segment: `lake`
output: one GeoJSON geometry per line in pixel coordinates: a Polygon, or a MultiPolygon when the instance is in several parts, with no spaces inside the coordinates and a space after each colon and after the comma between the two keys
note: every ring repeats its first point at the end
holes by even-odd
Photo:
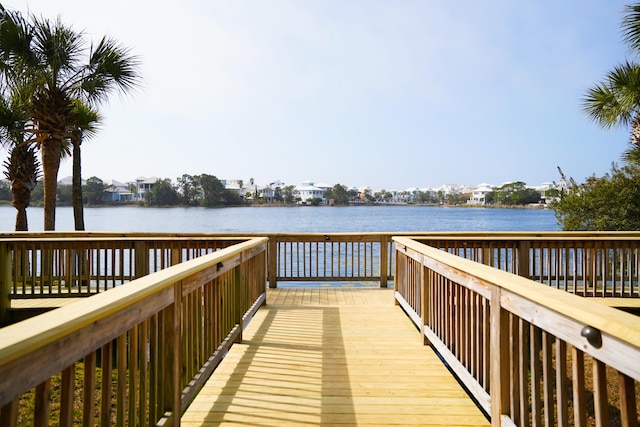
{"type": "MultiPolygon", "coordinates": [[[[510,209],[424,206],[401,205],[397,206],[371,206],[325,207],[300,206],[292,207],[173,208],[115,207],[85,207],[85,226],[88,231],[183,232],[230,232],[372,232],[457,231],[560,231],[553,211],[540,209],[510,209]]],[[[73,231],[73,212],[71,207],[58,207],[56,214],[56,231],[73,231]]],[[[0,226],[2,231],[13,231],[15,224],[15,208],[3,205],[0,209],[0,226]]],[[[30,231],[43,231],[43,208],[32,207],[27,210],[30,231]]]]}

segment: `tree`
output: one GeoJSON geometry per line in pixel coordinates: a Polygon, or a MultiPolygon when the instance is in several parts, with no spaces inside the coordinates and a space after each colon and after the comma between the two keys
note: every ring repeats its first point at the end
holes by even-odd
{"type": "Polygon", "coordinates": [[[496,195],[495,191],[491,191],[487,193],[484,195],[485,205],[491,205],[495,203],[495,195],[496,195]]]}
{"type": "Polygon", "coordinates": [[[535,189],[527,188],[525,182],[517,181],[519,182],[508,183],[494,190],[494,198],[495,202],[502,205],[513,206],[530,204],[539,202],[541,198],[541,194],[535,189]]]}
{"type": "MultiPolygon", "coordinates": [[[[583,110],[587,116],[605,129],[622,126],[630,126],[630,146],[621,157],[628,164],[621,168],[613,165],[610,172],[601,178],[589,177],[584,184],[578,186],[572,178],[570,188],[561,191],[559,197],[550,203],[563,230],[640,230],[640,175],[638,171],[640,164],[640,64],[631,60],[627,60],[605,75],[604,79],[588,90],[583,98],[583,110]]],[[[640,54],[640,4],[626,6],[621,24],[623,36],[630,53],[640,54]]],[[[560,171],[563,181],[565,181],[564,174],[560,171]]]]}
{"type": "Polygon", "coordinates": [[[85,231],[83,204],[81,169],[81,145],[85,136],[89,137],[95,134],[97,124],[100,119],[99,114],[89,106],[83,103],[78,100],[74,100],[74,115],[76,119],[71,135],[71,143],[73,148],[72,157],[72,201],[74,216],[74,227],[76,231],[85,231]]]}
{"type": "Polygon", "coordinates": [[[180,198],[178,193],[168,177],[164,179],[160,179],[155,182],[150,192],[145,193],[145,200],[148,205],[155,206],[174,206],[179,204],[180,198]]]}
{"type": "Polygon", "coordinates": [[[214,176],[206,174],[202,174],[197,177],[197,181],[202,191],[203,195],[202,205],[208,207],[220,206],[225,203],[225,188],[221,181],[214,176]]]}
{"type": "Polygon", "coordinates": [[[222,196],[222,204],[226,206],[239,206],[244,203],[243,198],[239,195],[237,191],[232,190],[228,189],[224,189],[222,196]]]}
{"type": "Polygon", "coordinates": [[[298,192],[293,185],[288,185],[290,186],[285,186],[282,191],[282,196],[285,203],[286,204],[294,204],[299,202],[300,201],[300,197],[298,192]]]}
{"type": "Polygon", "coordinates": [[[97,177],[93,176],[86,180],[86,183],[83,187],[84,198],[87,204],[92,205],[99,205],[104,203],[107,192],[111,186],[110,186],[97,177]]]}
{"type": "Polygon", "coordinates": [[[28,109],[30,121],[28,129],[41,153],[44,176],[44,230],[55,230],[55,216],[57,177],[62,153],[77,127],[77,118],[74,113],[73,101],[79,99],[93,107],[106,100],[108,95],[115,90],[126,93],[136,87],[140,81],[137,70],[138,61],[112,39],[105,37],[87,50],[83,38],[84,34],[65,25],[58,19],[53,22],[33,16],[25,18],[19,13],[0,8],[0,57],[2,61],[0,69],[5,78],[12,79],[16,75],[27,75],[32,92],[28,109]]]}
{"type": "MultiPolygon", "coordinates": [[[[583,109],[587,116],[604,128],[610,128],[620,126],[631,126],[630,140],[631,146],[640,147],[640,64],[627,60],[606,74],[603,80],[588,90],[583,99],[583,109]]],[[[631,52],[640,53],[640,4],[625,6],[625,12],[622,22],[623,37],[631,52]]]]}
{"type": "Polygon", "coordinates": [[[569,189],[560,192],[559,198],[551,202],[550,206],[554,211],[558,222],[564,231],[621,231],[640,230],[640,167],[633,165],[628,165],[620,168],[612,164],[610,172],[601,178],[589,177],[584,184],[578,185],[571,179],[572,185],[569,189]]]}
{"type": "Polygon", "coordinates": [[[28,120],[27,104],[28,94],[28,88],[22,75],[16,75],[11,77],[0,74],[2,78],[0,82],[0,141],[2,145],[11,147],[8,160],[4,162],[5,170],[4,174],[10,183],[9,187],[11,195],[12,204],[17,210],[15,227],[16,231],[28,231],[28,225],[26,209],[31,204],[31,194],[40,175],[40,166],[37,159],[35,149],[31,143],[25,140],[24,127],[28,120]]]}
{"type": "Polygon", "coordinates": [[[57,204],[60,206],[73,206],[73,185],[57,185],[57,204]]]}
{"type": "Polygon", "coordinates": [[[437,200],[431,192],[417,191],[415,194],[415,200],[417,203],[424,204],[436,203],[438,201],[437,200]]]}
{"type": "Polygon", "coordinates": [[[12,195],[12,204],[17,210],[15,228],[16,231],[28,231],[28,225],[26,209],[30,204],[32,191],[36,185],[40,171],[38,162],[34,147],[26,144],[15,144],[11,150],[9,160],[5,161],[4,165],[6,169],[4,173],[9,182],[12,195]]]}
{"type": "Polygon", "coordinates": [[[0,181],[0,200],[5,201],[11,201],[12,199],[11,189],[10,184],[6,181],[0,181]]]}
{"type": "Polygon", "coordinates": [[[35,206],[43,206],[44,196],[44,187],[43,182],[42,180],[38,180],[31,194],[31,204],[35,206]]]}
{"type": "Polygon", "coordinates": [[[195,177],[187,174],[183,174],[182,177],[177,177],[177,187],[183,203],[187,205],[197,205],[202,197],[202,190],[198,181],[198,177],[195,177]]]}
{"type": "Polygon", "coordinates": [[[459,205],[466,204],[467,202],[471,197],[471,193],[449,193],[447,196],[447,203],[451,205],[459,205]]]}
{"type": "Polygon", "coordinates": [[[131,192],[132,197],[135,201],[137,198],[138,189],[136,183],[130,182],[131,183],[127,183],[127,188],[129,192],[131,192]]]}
{"type": "Polygon", "coordinates": [[[334,200],[335,205],[348,205],[350,198],[350,194],[345,185],[339,184],[335,184],[331,189],[326,191],[325,198],[334,200]]]}

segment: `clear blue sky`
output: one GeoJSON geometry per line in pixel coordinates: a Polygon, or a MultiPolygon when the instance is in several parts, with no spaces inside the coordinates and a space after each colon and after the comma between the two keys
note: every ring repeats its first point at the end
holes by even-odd
{"type": "MultiPolygon", "coordinates": [[[[391,1],[353,0],[223,0],[177,1],[9,0],[3,6],[63,20],[95,41],[107,33],[129,47],[142,61],[143,89],[131,97],[114,96],[103,109],[103,130],[92,140],[83,143],[83,176],[127,181],[143,175],[175,179],[183,174],[212,174],[221,179],[254,179],[259,185],[279,180],[292,185],[308,180],[325,183],[399,190],[411,187],[437,187],[444,183],[471,184],[523,181],[530,185],[559,179],[557,166],[578,180],[607,172],[628,145],[628,129],[602,130],[581,112],[581,98],[586,90],[629,55],[619,33],[624,0],[395,0],[391,1]]],[[[59,178],[71,175],[71,161],[62,164],[59,178]]]]}

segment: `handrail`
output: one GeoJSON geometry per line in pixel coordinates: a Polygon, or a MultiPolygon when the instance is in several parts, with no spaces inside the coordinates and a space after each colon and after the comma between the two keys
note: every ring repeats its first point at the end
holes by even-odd
{"type": "Polygon", "coordinates": [[[415,236],[415,240],[425,244],[462,257],[528,278],[552,287],[586,297],[640,298],[640,240],[636,232],[615,232],[611,233],[559,233],[541,236],[504,234],[486,237],[472,235],[467,237],[443,235],[415,236]]]}
{"type": "MultiPolygon", "coordinates": [[[[587,297],[625,298],[637,309],[640,298],[640,232],[437,232],[417,233],[367,232],[363,233],[255,233],[248,236],[269,238],[268,255],[268,281],[270,287],[277,287],[278,282],[361,282],[372,281],[385,288],[394,279],[395,265],[392,236],[409,237],[453,254],[508,271],[565,291],[587,297]]],[[[120,285],[141,276],[232,244],[246,237],[238,233],[133,233],[103,232],[4,232],[0,237],[0,324],[9,324],[11,299],[85,297],[120,285]]]]}
{"type": "Polygon", "coordinates": [[[279,234],[270,234],[269,279],[270,287],[275,288],[279,281],[336,281],[378,281],[381,287],[387,287],[388,280],[393,278],[393,267],[391,233],[281,233],[279,234]]]}
{"type": "Polygon", "coordinates": [[[231,344],[241,337],[243,324],[265,300],[267,238],[253,238],[224,249],[196,258],[137,279],[129,283],[13,325],[0,329],[0,420],[0,425],[15,425],[18,415],[19,395],[36,386],[34,424],[49,422],[50,412],[47,403],[40,400],[49,394],[52,381],[61,381],[60,425],[76,424],[72,413],[74,382],[81,381],[83,385],[84,425],[94,425],[93,414],[99,408],[102,422],[114,416],[121,425],[128,416],[128,423],[151,424],[172,420],[175,425],[183,410],[231,344]],[[112,398],[117,401],[115,414],[111,413],[112,398]],[[96,389],[104,390],[99,396],[100,402],[96,402],[96,389]]]}
{"type": "Polygon", "coordinates": [[[571,417],[579,426],[588,414],[585,399],[587,392],[594,394],[596,425],[609,425],[609,405],[617,406],[624,422],[636,423],[636,387],[640,377],[640,317],[549,287],[540,285],[528,279],[474,262],[404,237],[395,237],[396,259],[396,299],[420,329],[421,333],[442,356],[491,418],[494,426],[505,422],[517,425],[539,424],[544,416],[547,425],[566,424],[571,417]],[[622,397],[615,403],[607,394],[606,366],[615,370],[620,379],[613,379],[622,397]],[[585,360],[593,359],[594,373],[584,369],[585,360]],[[591,392],[585,384],[585,376],[594,382],[591,392]],[[573,406],[573,413],[569,414],[569,406],[573,406]],[[574,395],[567,392],[570,387],[574,395]]]}

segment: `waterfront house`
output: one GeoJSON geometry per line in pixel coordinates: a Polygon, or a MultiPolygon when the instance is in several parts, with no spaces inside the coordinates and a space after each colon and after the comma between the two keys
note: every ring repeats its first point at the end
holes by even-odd
{"type": "Polygon", "coordinates": [[[268,184],[268,187],[273,190],[273,200],[282,200],[283,196],[283,188],[285,187],[285,183],[281,181],[278,180],[268,184]]]}
{"type": "Polygon", "coordinates": [[[365,187],[361,187],[357,188],[358,197],[360,201],[365,201],[369,198],[373,198],[373,192],[370,186],[363,186],[365,187]]]}
{"type": "Polygon", "coordinates": [[[263,200],[268,203],[270,203],[274,201],[275,193],[275,189],[269,186],[265,186],[261,187],[258,187],[257,191],[258,197],[258,198],[263,200]]]}
{"type": "Polygon", "coordinates": [[[150,192],[152,189],[154,184],[158,181],[158,177],[151,177],[147,178],[147,177],[142,176],[135,179],[136,196],[135,198],[139,201],[144,199],[144,194],[150,192]]]}
{"type": "Polygon", "coordinates": [[[243,180],[220,180],[220,181],[224,186],[225,190],[229,190],[237,192],[238,195],[242,198],[244,198],[244,191],[243,180]]]}
{"type": "Polygon", "coordinates": [[[435,188],[436,193],[437,193],[441,192],[444,197],[445,195],[445,197],[450,194],[454,194],[458,193],[460,186],[456,184],[444,184],[436,189],[435,188]]]}
{"type": "Polygon", "coordinates": [[[134,200],[133,194],[128,184],[112,179],[104,181],[107,186],[104,201],[111,202],[130,202],[134,200]]]}
{"type": "Polygon", "coordinates": [[[486,195],[492,193],[494,190],[494,186],[486,183],[482,183],[476,188],[472,192],[471,198],[467,202],[468,204],[479,205],[484,205],[486,202],[486,195]]]}
{"type": "Polygon", "coordinates": [[[318,186],[316,186],[314,182],[310,181],[305,181],[300,185],[295,187],[299,195],[301,204],[306,204],[309,200],[314,199],[323,199],[324,195],[324,190],[318,186]]]}

